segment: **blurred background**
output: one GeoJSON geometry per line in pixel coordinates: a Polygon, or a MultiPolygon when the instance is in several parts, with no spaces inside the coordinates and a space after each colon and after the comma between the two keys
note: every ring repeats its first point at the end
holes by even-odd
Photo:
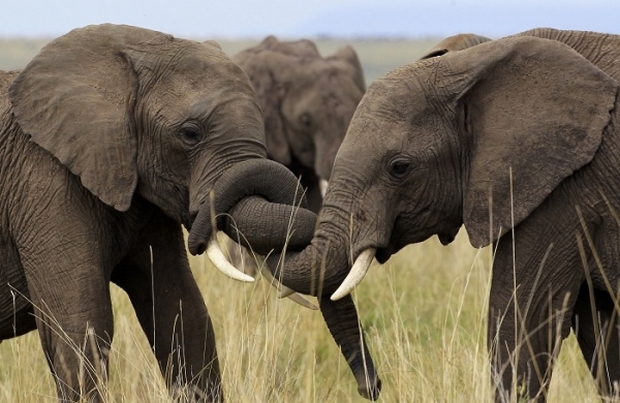
{"type": "Polygon", "coordinates": [[[443,37],[459,33],[470,32],[496,38],[537,27],[598,31],[610,33],[620,33],[620,3],[616,0],[323,0],[302,1],[278,0],[131,0],[66,0],[60,1],[38,0],[3,0],[0,16],[0,69],[15,69],[23,67],[49,40],[80,26],[104,23],[128,24],[161,31],[185,38],[217,40],[228,54],[233,54],[244,48],[255,45],[267,35],[276,35],[280,40],[306,38],[315,40],[322,54],[330,54],[344,43],[351,43],[357,51],[365,71],[367,84],[393,68],[414,61],[443,37]]]}
{"type": "Polygon", "coordinates": [[[301,1],[281,0],[131,0],[110,0],[106,1],[78,0],[51,1],[47,0],[4,0],[0,20],[0,36],[58,36],[75,27],[106,22],[141,26],[185,37],[254,38],[271,34],[287,38],[310,37],[388,38],[442,37],[467,31],[493,37],[502,36],[536,27],[547,26],[563,29],[594,30],[615,33],[620,29],[617,17],[620,10],[620,2],[613,0],[322,0],[301,1]]]}

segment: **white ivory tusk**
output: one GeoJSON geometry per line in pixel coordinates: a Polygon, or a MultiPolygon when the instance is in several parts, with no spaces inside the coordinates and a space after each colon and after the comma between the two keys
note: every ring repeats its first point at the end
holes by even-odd
{"type": "Polygon", "coordinates": [[[365,276],[375,256],[376,248],[368,248],[361,253],[356,259],[349,273],[340,286],[332,295],[330,299],[334,301],[338,300],[351,293],[355,287],[361,283],[365,276]]]}
{"type": "Polygon", "coordinates": [[[286,297],[306,308],[314,310],[318,310],[318,307],[298,293],[294,292],[291,288],[285,286],[271,274],[270,270],[264,265],[260,268],[260,272],[271,285],[276,288],[279,292],[279,298],[283,298],[286,297]]]}
{"type": "Polygon", "coordinates": [[[328,186],[329,182],[328,181],[324,179],[320,179],[319,182],[319,186],[321,195],[324,199],[328,186]]]}
{"type": "Polygon", "coordinates": [[[209,242],[206,251],[207,255],[215,267],[230,278],[240,281],[247,282],[253,282],[254,278],[240,271],[229,262],[223,253],[216,238],[214,236],[209,242]]]}

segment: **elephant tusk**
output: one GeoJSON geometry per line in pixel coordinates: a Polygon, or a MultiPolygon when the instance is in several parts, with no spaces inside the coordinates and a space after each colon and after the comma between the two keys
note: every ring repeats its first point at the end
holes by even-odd
{"type": "Polygon", "coordinates": [[[247,282],[253,282],[254,278],[240,271],[229,262],[223,253],[216,238],[214,236],[209,242],[206,251],[207,255],[215,267],[230,278],[240,281],[247,282]]]}
{"type": "Polygon", "coordinates": [[[320,179],[319,182],[319,187],[321,195],[324,199],[326,194],[329,182],[328,181],[324,179],[320,179]]]}
{"type": "Polygon", "coordinates": [[[298,293],[294,292],[291,288],[285,286],[271,274],[264,264],[259,271],[267,281],[268,280],[272,286],[279,290],[278,298],[282,298],[286,297],[306,308],[313,310],[318,310],[318,307],[298,293]]]}
{"type": "Polygon", "coordinates": [[[376,248],[368,248],[361,253],[356,259],[349,273],[340,286],[332,295],[330,299],[334,301],[338,300],[351,293],[355,287],[359,285],[364,278],[375,256],[376,248]]]}
{"type": "Polygon", "coordinates": [[[287,299],[288,298],[300,305],[306,308],[313,310],[318,310],[318,307],[300,294],[295,292],[291,293],[293,294],[287,296],[287,299]]]}
{"type": "Polygon", "coordinates": [[[292,289],[283,285],[281,285],[281,287],[279,291],[278,298],[283,298],[287,297],[292,294],[296,292],[292,289]]]}

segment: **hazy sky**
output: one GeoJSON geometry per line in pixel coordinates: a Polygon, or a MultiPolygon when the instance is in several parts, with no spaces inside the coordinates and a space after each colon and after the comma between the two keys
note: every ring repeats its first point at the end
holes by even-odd
{"type": "Polygon", "coordinates": [[[57,36],[77,27],[107,22],[135,25],[186,37],[218,37],[222,38],[259,37],[269,34],[287,37],[326,35],[341,36],[439,36],[468,31],[493,36],[500,36],[539,26],[620,33],[620,0],[348,0],[109,0],[105,1],[81,0],[3,0],[0,16],[0,36],[57,36]]]}

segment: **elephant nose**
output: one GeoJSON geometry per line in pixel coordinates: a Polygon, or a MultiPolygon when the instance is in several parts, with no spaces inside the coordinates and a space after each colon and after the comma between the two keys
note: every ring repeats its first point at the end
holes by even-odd
{"type": "Polygon", "coordinates": [[[200,255],[204,253],[206,249],[206,243],[204,242],[200,242],[190,247],[190,253],[193,255],[200,255]]]}

